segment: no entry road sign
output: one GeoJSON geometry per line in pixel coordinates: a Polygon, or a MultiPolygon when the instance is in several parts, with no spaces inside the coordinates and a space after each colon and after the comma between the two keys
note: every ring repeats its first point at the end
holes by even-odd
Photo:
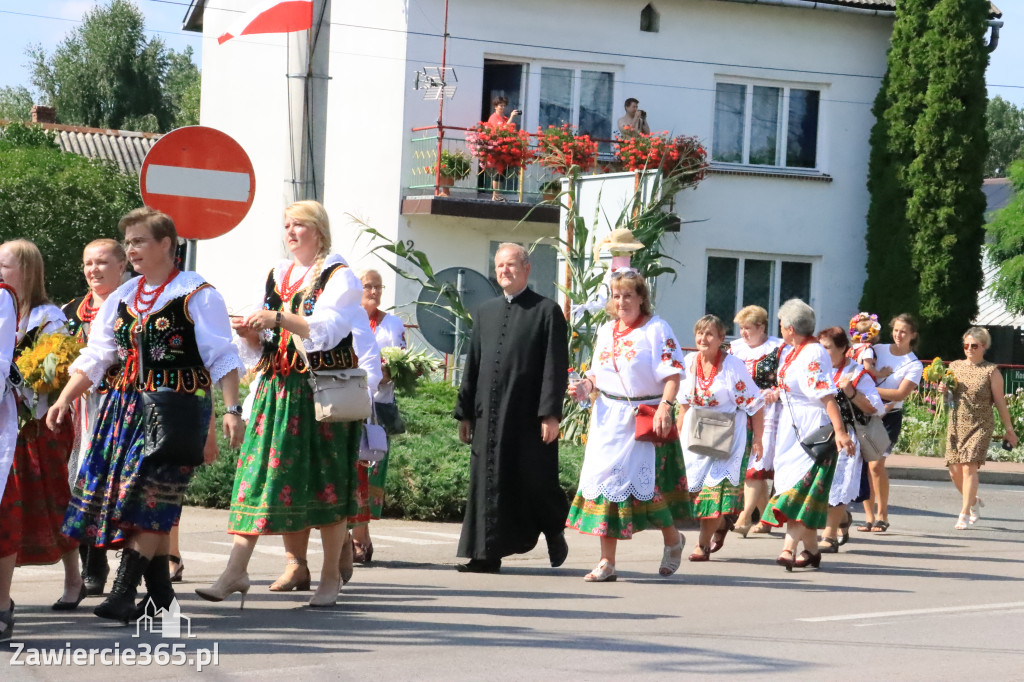
{"type": "Polygon", "coordinates": [[[145,158],[140,175],[141,194],[145,204],[169,215],[174,220],[179,236],[189,239],[208,239],[224,234],[238,225],[248,212],[254,199],[255,175],[248,155],[234,139],[219,130],[202,126],[190,126],[177,129],[165,135],[154,145],[145,158]]]}

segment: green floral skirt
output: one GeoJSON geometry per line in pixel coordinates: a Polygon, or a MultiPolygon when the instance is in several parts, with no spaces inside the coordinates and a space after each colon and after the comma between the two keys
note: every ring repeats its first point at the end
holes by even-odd
{"type": "Polygon", "coordinates": [[[287,376],[262,376],[257,387],[251,417],[238,461],[231,501],[229,533],[248,535],[284,534],[344,522],[356,513],[356,465],[361,428],[359,422],[322,423],[316,421],[312,393],[305,375],[294,372],[287,376]]]}
{"type": "Polygon", "coordinates": [[[772,526],[778,527],[789,521],[797,521],[809,528],[820,529],[825,527],[827,518],[829,495],[839,455],[833,454],[814,463],[801,480],[792,488],[776,495],[770,499],[760,521],[772,526]]]}
{"type": "Polygon", "coordinates": [[[383,507],[388,464],[388,456],[376,463],[369,469],[369,508],[373,519],[380,519],[383,507]]]}
{"type": "Polygon", "coordinates": [[[602,495],[590,501],[578,493],[574,499],[565,525],[582,533],[618,539],[630,539],[634,533],[650,528],[665,528],[694,517],[686,480],[685,467],[679,442],[675,441],[655,448],[657,467],[654,497],[645,501],[637,500],[631,496],[620,502],[609,502],[602,495]]]}

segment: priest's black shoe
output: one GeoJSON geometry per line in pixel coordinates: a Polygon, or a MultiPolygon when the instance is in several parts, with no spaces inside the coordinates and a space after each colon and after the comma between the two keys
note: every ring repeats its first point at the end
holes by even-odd
{"type": "Polygon", "coordinates": [[[457,565],[456,569],[460,572],[477,573],[499,573],[501,566],[501,560],[485,560],[471,559],[468,563],[457,565]]]}
{"type": "Polygon", "coordinates": [[[560,531],[557,535],[547,537],[548,550],[551,566],[556,568],[562,565],[565,561],[567,557],[569,549],[564,536],[564,531],[560,531]]]}

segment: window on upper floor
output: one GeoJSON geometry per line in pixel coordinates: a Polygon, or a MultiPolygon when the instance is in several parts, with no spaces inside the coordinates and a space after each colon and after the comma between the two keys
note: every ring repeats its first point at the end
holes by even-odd
{"type": "Polygon", "coordinates": [[[714,130],[712,148],[712,160],[718,162],[792,168],[816,169],[818,165],[817,152],[818,143],[820,91],[815,89],[733,82],[718,82],[716,86],[714,130]]]}
{"type": "MultiPolygon", "coordinates": [[[[576,126],[581,134],[589,134],[593,139],[610,140],[612,136],[614,74],[610,72],[596,71],[579,68],[567,68],[548,66],[540,66],[540,97],[538,123],[543,130],[552,125],[557,127],[567,122],[576,126]]],[[[599,143],[599,152],[611,152],[610,142],[599,143]]]]}
{"type": "MultiPolygon", "coordinates": [[[[764,254],[751,255],[723,253],[708,256],[706,286],[705,313],[717,315],[733,333],[737,332],[732,321],[739,310],[746,305],[759,305],[768,311],[770,321],[775,321],[780,304],[791,298],[800,298],[811,305],[811,288],[812,262],[784,256],[775,257],[764,254]]],[[[767,330],[769,334],[778,335],[778,330],[773,327],[767,330]]]]}

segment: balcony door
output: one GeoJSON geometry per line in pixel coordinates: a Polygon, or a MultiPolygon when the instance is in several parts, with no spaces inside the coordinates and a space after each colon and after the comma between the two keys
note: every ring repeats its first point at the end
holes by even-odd
{"type": "MultiPolygon", "coordinates": [[[[525,105],[525,83],[526,65],[521,63],[484,59],[483,96],[480,121],[486,121],[493,112],[492,99],[500,95],[509,99],[505,111],[506,118],[514,110],[524,111],[525,105]]],[[[514,173],[499,180],[499,188],[504,193],[515,193],[519,186],[519,178],[514,173]]],[[[491,177],[483,172],[478,178],[478,190],[489,191],[491,187],[491,177]]],[[[524,126],[522,112],[514,121],[520,129],[524,126]]]]}

